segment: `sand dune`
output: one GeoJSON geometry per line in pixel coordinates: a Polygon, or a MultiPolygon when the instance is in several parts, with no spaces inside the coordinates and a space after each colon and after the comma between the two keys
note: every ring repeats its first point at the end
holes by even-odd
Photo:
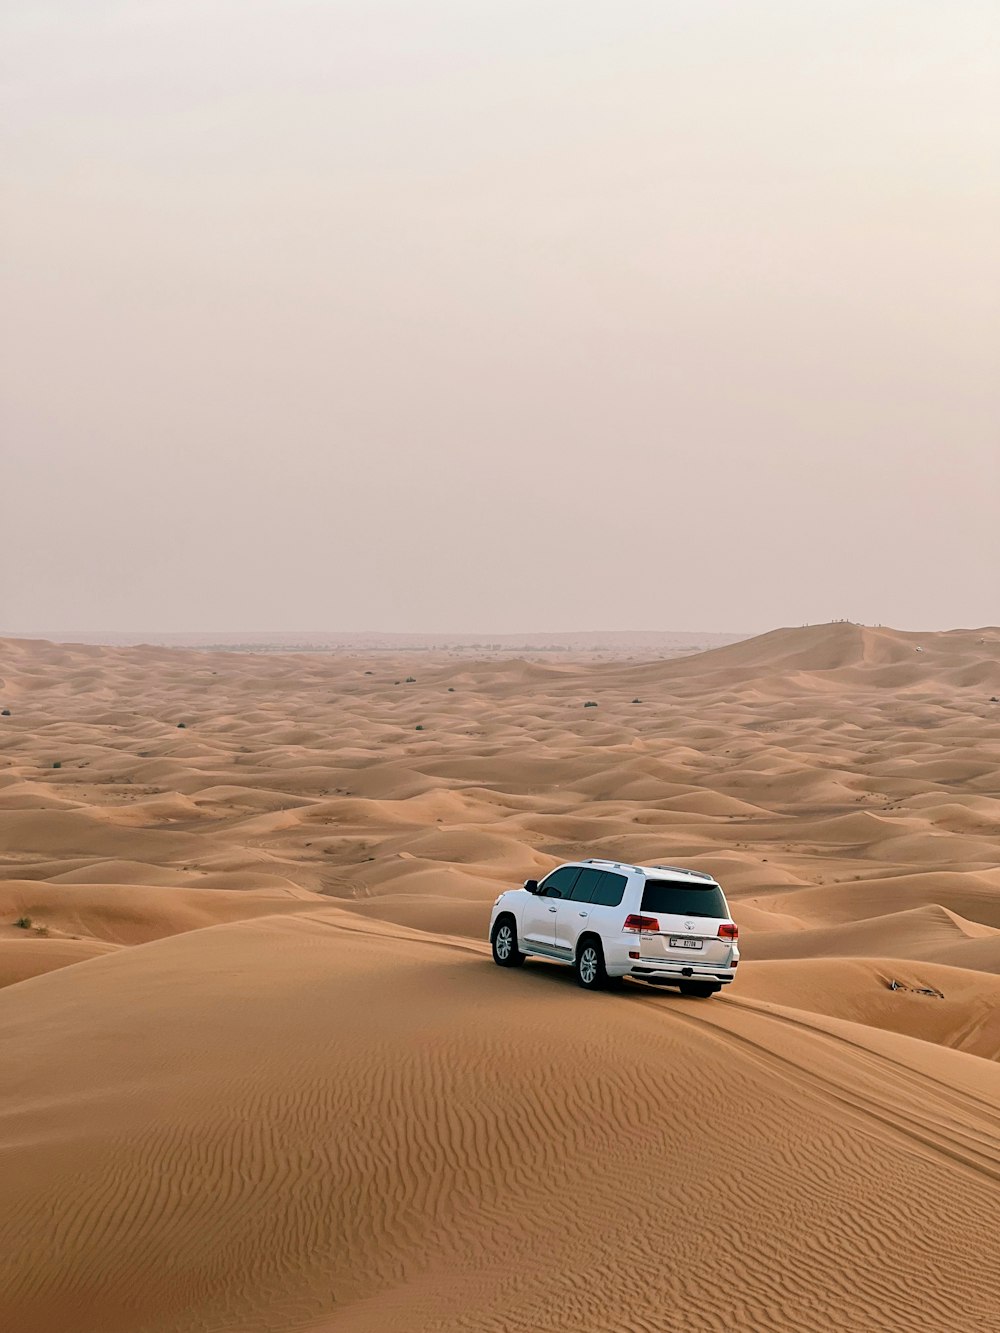
{"type": "Polygon", "coordinates": [[[788,1008],[833,1016],[935,1042],[996,1061],[1000,1059],[1000,976],[988,979],[970,968],[892,959],[830,958],[801,957],[785,961],[750,962],[740,979],[739,997],[767,1000],[788,1008]]]}
{"type": "Polygon", "coordinates": [[[22,1333],[440,1333],[444,1330],[676,1333],[918,1329],[930,1333],[1000,1327],[1000,1265],[983,1237],[1000,1185],[1000,704],[1000,629],[918,635],[840,624],[788,629],[687,657],[653,662],[470,660],[469,653],[265,654],[0,641],[0,861],[0,1022],[6,1070],[0,1109],[0,1325],[22,1333]],[[586,997],[558,967],[535,963],[513,975],[492,967],[483,936],[495,892],[578,854],[681,863],[719,875],[741,924],[744,961],[732,993],[705,1003],[627,985],[621,993],[586,997]]]}
{"type": "Polygon", "coordinates": [[[877,957],[885,954],[890,944],[892,957],[933,960],[942,949],[949,950],[972,939],[991,938],[1000,939],[1000,932],[962,918],[940,905],[929,905],[838,925],[806,927],[790,930],[758,930],[749,933],[752,957],[759,958],[877,957]]]}
{"type": "Polygon", "coordinates": [[[127,951],[7,992],[2,1031],[23,1103],[3,1118],[4,1142],[18,1145],[18,1186],[5,1203],[21,1222],[0,1258],[10,1316],[25,1333],[66,1326],[66,1313],[101,1329],[197,1327],[603,1329],[611,1309],[622,1327],[685,1329],[706,1300],[706,1275],[721,1270],[740,1279],[714,1285],[702,1328],[804,1328],[795,1308],[835,1310],[840,1328],[985,1327],[997,1295],[972,1218],[989,1214],[1000,1173],[995,1108],[1000,1069],[948,1050],[941,1085],[929,1080],[902,1037],[885,1053],[870,1048],[857,1025],[849,1041],[806,1027],[798,1049],[784,1033],[777,1053],[769,1016],[639,992],[597,999],[581,1025],[580,997],[565,973],[542,966],[514,979],[491,968],[482,949],[344,930],[322,914],[219,927],[127,951]],[[638,1216],[653,1254],[683,1235],[682,1255],[648,1264],[641,1284],[630,1261],[638,1216]],[[699,1225],[682,1228],[663,1212],[664,1192],[698,1199],[699,1225]],[[103,1054],[97,1070],[85,1048],[66,1049],[66,1006],[103,1054]],[[511,1271],[531,1272],[544,1253],[545,1276],[512,1285],[511,1271]],[[331,1298],[351,1317],[327,1323],[331,1298]],[[41,1253],[32,1238],[48,1229],[52,1248],[41,1253]],[[45,1108],[28,1100],[44,1086],[45,1108]]]}

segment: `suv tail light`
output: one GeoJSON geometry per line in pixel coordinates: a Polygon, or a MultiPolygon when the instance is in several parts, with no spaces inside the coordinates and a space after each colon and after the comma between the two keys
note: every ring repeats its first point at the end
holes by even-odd
{"type": "Polygon", "coordinates": [[[734,923],[723,922],[719,927],[718,934],[719,938],[734,941],[738,940],[739,933],[738,928],[734,923]]]}
{"type": "Polygon", "coordinates": [[[626,917],[623,927],[623,932],[639,933],[644,932],[659,932],[659,923],[657,918],[635,914],[631,914],[626,917]]]}

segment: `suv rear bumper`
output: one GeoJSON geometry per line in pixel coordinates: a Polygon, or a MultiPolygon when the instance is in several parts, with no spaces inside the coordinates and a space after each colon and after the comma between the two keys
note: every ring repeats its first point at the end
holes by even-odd
{"type": "Polygon", "coordinates": [[[665,981],[700,980],[716,982],[723,985],[731,983],[735,978],[735,972],[732,968],[717,965],[673,962],[662,963],[645,960],[641,963],[631,965],[629,975],[648,981],[665,981]]]}

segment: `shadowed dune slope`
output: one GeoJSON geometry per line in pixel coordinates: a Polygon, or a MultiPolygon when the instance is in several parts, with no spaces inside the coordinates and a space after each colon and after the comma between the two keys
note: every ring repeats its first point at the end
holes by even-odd
{"type": "MultiPolygon", "coordinates": [[[[0,911],[9,922],[23,917],[45,924],[41,927],[51,936],[76,938],[80,943],[103,941],[113,944],[139,944],[166,936],[225,922],[281,912],[307,910],[310,901],[322,907],[324,900],[315,895],[278,896],[264,891],[239,892],[214,889],[167,888],[124,884],[100,885],[8,881],[0,885],[0,911]]],[[[0,926],[0,941],[15,943],[27,933],[8,925],[0,926]]]]}
{"type": "Polygon", "coordinates": [[[49,972],[113,952],[119,946],[95,939],[53,938],[33,936],[24,941],[7,936],[0,937],[0,988],[49,972]]]}
{"type": "Polygon", "coordinates": [[[8,1317],[20,1333],[297,1329],[524,1330],[691,1329],[694,1308],[699,1329],[814,1330],[819,1309],[826,1329],[984,1329],[1000,1304],[1000,1271],[982,1248],[979,1222],[994,1207],[1000,1171],[996,1122],[1000,1069],[984,1061],[883,1032],[872,1046],[859,1025],[812,1029],[724,1000],[710,1006],[630,987],[620,995],[581,997],[562,970],[538,964],[513,975],[493,969],[484,950],[366,926],[362,934],[331,913],[220,926],[144,946],[9,988],[0,995],[0,1029],[11,1072],[0,1125],[9,1171],[0,1209],[0,1270],[8,1317]],[[664,1194],[697,1201],[698,1224],[679,1227],[664,1194]],[[637,1227],[646,1261],[636,1280],[637,1227]]]}

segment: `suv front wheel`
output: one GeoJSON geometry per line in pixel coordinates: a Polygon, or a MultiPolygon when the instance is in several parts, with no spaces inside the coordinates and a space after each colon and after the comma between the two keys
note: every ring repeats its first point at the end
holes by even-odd
{"type": "Polygon", "coordinates": [[[609,980],[605,965],[603,950],[599,940],[592,936],[586,938],[580,943],[575,960],[575,970],[578,983],[587,990],[596,990],[605,987],[609,980]]]}
{"type": "Polygon", "coordinates": [[[516,967],[524,963],[526,955],[517,948],[516,924],[512,917],[505,915],[498,919],[493,930],[491,940],[493,960],[499,967],[516,967]]]}

